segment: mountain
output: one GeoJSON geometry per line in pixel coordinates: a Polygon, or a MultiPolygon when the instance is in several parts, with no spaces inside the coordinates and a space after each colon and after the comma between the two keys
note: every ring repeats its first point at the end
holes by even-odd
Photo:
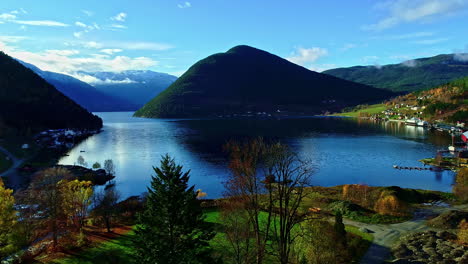
{"type": "Polygon", "coordinates": [[[92,86],[68,75],[47,71],[43,71],[37,67],[31,64],[17,60],[22,64],[33,71],[55,87],[65,95],[76,102],[83,107],[90,111],[95,112],[124,111],[133,111],[139,108],[137,105],[132,103],[127,100],[103,93],[92,86]]]}
{"type": "Polygon", "coordinates": [[[178,77],[164,73],[160,73],[147,70],[142,71],[136,70],[130,70],[132,71],[114,72],[80,72],[80,74],[91,76],[97,79],[96,81],[92,83],[94,87],[103,93],[125,99],[138,106],[138,108],[142,106],[161,92],[174,82],[178,77]]]}
{"type": "Polygon", "coordinates": [[[287,111],[291,113],[315,114],[365,102],[385,99],[393,95],[391,92],[344,80],[331,76],[311,71],[272,54],[249,46],[237,46],[224,53],[214,54],[198,62],[164,91],[136,112],[134,116],[147,117],[201,117],[226,114],[243,113],[249,111],[282,112],[287,111]]]}
{"type": "Polygon", "coordinates": [[[2,52],[0,52],[0,119],[3,124],[11,128],[17,129],[21,131],[38,131],[43,129],[64,128],[84,128],[97,129],[102,127],[102,120],[86,110],[57,90],[57,89],[31,70],[24,66],[19,62],[2,52]]]}
{"type": "Polygon", "coordinates": [[[379,66],[357,66],[346,68],[340,68],[324,71],[323,73],[344,79],[384,89],[395,91],[413,91],[430,88],[441,85],[456,79],[468,76],[468,54],[445,54],[432,57],[418,59],[402,62],[404,63],[379,66]]]}

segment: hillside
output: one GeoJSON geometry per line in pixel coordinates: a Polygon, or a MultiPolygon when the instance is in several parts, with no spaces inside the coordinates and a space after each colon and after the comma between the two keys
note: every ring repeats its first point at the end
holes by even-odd
{"type": "Polygon", "coordinates": [[[8,127],[23,131],[35,131],[54,128],[84,128],[97,129],[102,127],[102,120],[98,117],[93,115],[60,92],[31,70],[25,67],[19,62],[0,51],[0,122],[8,127]]]}
{"type": "Polygon", "coordinates": [[[391,97],[393,93],[311,71],[267,52],[247,46],[237,46],[224,53],[214,54],[198,62],[168,88],[135,113],[135,116],[148,117],[203,117],[230,114],[243,114],[249,111],[275,113],[279,111],[300,114],[315,114],[369,101],[378,101],[391,97]]]}
{"type": "Polygon", "coordinates": [[[141,107],[173,83],[178,77],[164,73],[160,73],[147,70],[128,70],[130,71],[116,72],[81,72],[81,74],[92,76],[98,80],[92,83],[93,86],[102,93],[127,100],[138,107],[133,110],[135,110],[141,107]]]}
{"type": "Polygon", "coordinates": [[[458,60],[456,54],[445,54],[432,57],[416,59],[398,64],[394,64],[381,66],[357,66],[346,68],[340,68],[324,71],[323,73],[344,79],[384,89],[395,91],[413,91],[430,88],[447,83],[456,79],[468,76],[468,61],[458,60]]]}
{"type": "Polygon", "coordinates": [[[33,71],[55,87],[65,95],[89,111],[96,112],[123,111],[133,111],[139,108],[136,104],[131,103],[127,100],[110,95],[97,90],[96,88],[88,84],[70,76],[63,74],[47,71],[43,71],[34,65],[20,61],[25,66],[33,71]]]}
{"type": "Polygon", "coordinates": [[[457,122],[468,124],[468,76],[427,90],[418,91],[394,98],[382,104],[368,106],[364,105],[357,106],[351,109],[345,109],[344,113],[335,114],[341,116],[366,117],[371,117],[379,119],[398,119],[403,120],[416,117],[426,121],[437,123],[447,123],[456,124],[457,122]]]}

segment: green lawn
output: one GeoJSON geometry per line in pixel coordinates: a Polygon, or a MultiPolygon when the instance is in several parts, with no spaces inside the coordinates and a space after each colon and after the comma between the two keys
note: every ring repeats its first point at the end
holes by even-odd
{"type": "Polygon", "coordinates": [[[362,112],[368,113],[370,115],[380,113],[388,108],[383,104],[376,104],[374,105],[369,105],[367,108],[363,109],[356,110],[356,111],[341,113],[333,114],[336,116],[357,117],[359,117],[359,114],[362,112]]]}
{"type": "Polygon", "coordinates": [[[97,247],[87,249],[83,251],[72,257],[65,258],[57,260],[51,263],[62,264],[110,264],[108,263],[117,264],[128,264],[135,263],[132,254],[132,244],[131,239],[135,232],[131,231],[131,232],[116,239],[111,240],[104,242],[97,247]]]}

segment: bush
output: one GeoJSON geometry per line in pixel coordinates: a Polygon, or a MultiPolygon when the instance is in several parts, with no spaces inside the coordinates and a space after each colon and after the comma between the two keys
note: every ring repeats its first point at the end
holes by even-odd
{"type": "Polygon", "coordinates": [[[404,216],[408,214],[408,208],[406,204],[400,200],[393,194],[389,192],[385,191],[382,191],[382,192],[374,207],[374,210],[380,214],[386,215],[399,216],[404,216]]]}
{"type": "Polygon", "coordinates": [[[464,220],[461,221],[459,227],[460,229],[458,233],[458,241],[463,244],[468,244],[468,223],[465,218],[464,220]]]}
{"type": "Polygon", "coordinates": [[[453,192],[456,197],[462,201],[468,201],[468,168],[464,168],[460,169],[456,176],[456,182],[453,187],[453,192]]]}

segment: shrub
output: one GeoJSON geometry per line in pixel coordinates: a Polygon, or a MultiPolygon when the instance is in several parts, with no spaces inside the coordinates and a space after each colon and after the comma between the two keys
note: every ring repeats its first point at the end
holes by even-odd
{"type": "Polygon", "coordinates": [[[456,178],[456,182],[454,186],[453,187],[453,192],[457,198],[463,201],[468,201],[468,168],[461,168],[457,174],[456,178]]]}
{"type": "Polygon", "coordinates": [[[463,244],[468,244],[468,223],[465,218],[460,223],[459,227],[460,229],[458,233],[458,241],[463,244]]]}
{"type": "Polygon", "coordinates": [[[396,216],[402,216],[407,215],[407,212],[408,208],[406,204],[400,200],[393,194],[390,193],[386,191],[382,191],[382,192],[374,207],[374,210],[380,214],[396,216]]]}

